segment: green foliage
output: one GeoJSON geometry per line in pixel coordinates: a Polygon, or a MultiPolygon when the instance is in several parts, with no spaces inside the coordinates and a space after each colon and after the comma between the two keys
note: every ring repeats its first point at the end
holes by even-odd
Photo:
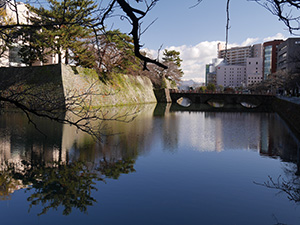
{"type": "MultiPolygon", "coordinates": [[[[4,54],[7,49],[14,43],[13,39],[11,38],[12,32],[13,34],[14,29],[1,29],[0,36],[0,57],[4,54]]],[[[4,26],[13,24],[13,23],[12,19],[8,17],[6,12],[5,8],[0,8],[0,26],[4,26]]]]}
{"type": "Polygon", "coordinates": [[[43,34],[35,29],[34,29],[26,27],[19,31],[20,36],[22,36],[23,42],[28,44],[23,45],[18,53],[22,59],[22,62],[31,66],[34,62],[38,60],[42,62],[46,62],[47,50],[46,52],[47,45],[43,34]]]}
{"type": "Polygon", "coordinates": [[[206,88],[208,91],[215,91],[216,89],[216,88],[215,84],[211,83],[209,83],[206,88]]]}
{"type": "Polygon", "coordinates": [[[174,62],[176,64],[179,69],[181,66],[182,59],[180,57],[180,52],[173,50],[169,50],[165,49],[163,53],[163,62],[174,62]]]}
{"type": "Polygon", "coordinates": [[[182,76],[183,76],[183,72],[181,68],[180,69],[182,60],[180,57],[180,52],[173,50],[169,50],[165,49],[163,53],[163,63],[168,66],[168,69],[162,73],[166,74],[164,76],[170,80],[175,80],[173,81],[178,82],[180,81],[182,76]]]}
{"type": "Polygon", "coordinates": [[[105,76],[109,78],[109,75],[114,74],[121,73],[131,75],[136,75],[142,69],[140,60],[135,56],[134,51],[133,39],[126,34],[122,33],[118,30],[111,30],[113,31],[108,31],[104,34],[100,36],[100,47],[101,47],[99,63],[101,69],[105,76]]]}
{"type": "Polygon", "coordinates": [[[130,173],[135,172],[134,165],[135,161],[131,159],[125,159],[119,160],[115,162],[109,162],[104,159],[104,160],[100,162],[100,166],[99,171],[108,178],[118,179],[121,174],[126,174],[130,173]]]}
{"type": "Polygon", "coordinates": [[[198,88],[197,91],[201,92],[205,92],[206,88],[205,86],[202,86],[198,88]]]}
{"type": "Polygon", "coordinates": [[[96,201],[91,195],[91,191],[96,189],[94,180],[99,180],[96,173],[91,173],[83,164],[78,162],[65,165],[58,164],[58,165],[51,167],[39,166],[35,167],[23,162],[26,169],[22,174],[14,173],[14,178],[22,180],[24,185],[25,184],[31,185],[29,189],[33,189],[34,193],[27,199],[30,203],[30,207],[35,205],[42,204],[44,209],[38,215],[46,214],[49,209],[57,209],[61,204],[64,208],[63,213],[65,215],[69,215],[74,207],[85,213],[88,206],[92,206],[96,201]]]}
{"type": "Polygon", "coordinates": [[[170,81],[171,89],[175,89],[177,86],[176,82],[173,80],[170,81]]]}
{"type": "Polygon", "coordinates": [[[161,87],[159,88],[165,89],[163,88],[167,88],[167,83],[166,78],[163,78],[161,82],[161,87]]]}
{"type": "Polygon", "coordinates": [[[48,55],[58,54],[59,59],[59,63],[62,62],[62,57],[66,58],[64,63],[68,64],[70,60],[75,60],[77,64],[86,67],[93,67],[95,63],[95,58],[89,51],[89,47],[93,32],[94,31],[90,28],[94,21],[91,17],[91,15],[96,6],[92,0],[68,0],[64,1],[48,0],[49,6],[47,9],[42,7],[36,8],[32,6],[28,6],[31,12],[35,13],[37,16],[29,18],[34,26],[26,30],[22,30],[25,43],[29,43],[29,47],[24,46],[24,48],[21,53],[24,62],[32,61],[38,59],[44,61],[48,55]],[[42,26],[42,29],[36,28],[42,26]]]}
{"type": "Polygon", "coordinates": [[[219,91],[223,91],[224,90],[224,86],[222,85],[218,85],[218,87],[217,87],[219,91]]]}

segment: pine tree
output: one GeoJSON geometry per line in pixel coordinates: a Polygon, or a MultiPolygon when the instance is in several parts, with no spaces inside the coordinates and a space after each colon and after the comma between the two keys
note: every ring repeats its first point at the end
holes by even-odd
{"type": "Polygon", "coordinates": [[[180,81],[182,76],[183,76],[183,72],[181,68],[180,69],[182,60],[180,57],[180,52],[173,50],[169,50],[165,49],[163,53],[163,63],[168,66],[168,69],[164,71],[165,75],[165,77],[176,82],[180,81]]]}
{"type": "Polygon", "coordinates": [[[48,0],[49,4],[49,10],[42,7],[36,8],[32,6],[28,6],[30,10],[34,15],[30,19],[33,25],[24,43],[28,43],[32,51],[27,51],[28,55],[26,57],[26,51],[24,51],[23,59],[29,58],[34,59],[38,58],[44,60],[47,55],[58,55],[58,63],[62,63],[63,61],[67,64],[75,60],[80,64],[81,61],[85,65],[90,65],[94,60],[91,53],[89,59],[89,64],[87,61],[87,54],[88,45],[90,44],[93,33],[92,26],[95,20],[90,17],[96,7],[95,3],[91,0],[63,0],[65,1],[48,0]],[[41,54],[40,50],[44,51],[41,54]]]}

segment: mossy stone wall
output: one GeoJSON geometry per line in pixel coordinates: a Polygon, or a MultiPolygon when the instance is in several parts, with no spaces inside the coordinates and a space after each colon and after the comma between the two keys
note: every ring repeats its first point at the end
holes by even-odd
{"type": "MultiPolygon", "coordinates": [[[[105,82],[103,82],[99,79],[98,75],[94,70],[78,67],[72,67],[68,65],[58,64],[59,65],[54,65],[30,67],[21,67],[15,68],[11,67],[7,68],[0,68],[0,79],[2,80],[0,89],[3,90],[17,82],[20,83],[20,82],[33,87],[37,86],[39,88],[35,91],[40,91],[41,87],[45,89],[51,86],[51,89],[53,97],[61,96],[66,98],[70,97],[78,97],[78,103],[84,104],[88,107],[113,106],[146,103],[150,103],[157,102],[153,91],[153,87],[149,78],[137,76],[131,76],[120,74],[115,74],[112,79],[105,82]]],[[[71,99],[69,103],[75,99],[71,99]]]]}
{"type": "Polygon", "coordinates": [[[111,79],[104,82],[99,79],[98,75],[95,70],[78,67],[72,67],[67,65],[61,64],[62,83],[63,83],[65,97],[66,96],[74,94],[79,94],[90,92],[88,99],[93,107],[104,106],[112,106],[133,104],[148,103],[152,103],[157,102],[153,91],[153,87],[152,83],[149,78],[138,76],[132,76],[120,74],[114,74],[111,79]]]}

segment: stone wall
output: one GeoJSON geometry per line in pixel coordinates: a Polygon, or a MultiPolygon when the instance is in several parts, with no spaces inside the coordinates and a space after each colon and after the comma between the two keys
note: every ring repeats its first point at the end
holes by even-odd
{"type": "Polygon", "coordinates": [[[274,111],[278,113],[283,120],[285,120],[288,125],[295,135],[300,139],[300,105],[287,101],[281,99],[275,98],[273,102],[273,107],[274,111]]]}
{"type": "Polygon", "coordinates": [[[112,106],[133,104],[146,103],[150,103],[157,102],[153,90],[153,86],[149,78],[138,76],[131,76],[120,74],[114,74],[111,80],[104,82],[100,80],[97,74],[94,70],[78,67],[73,67],[62,64],[61,66],[62,74],[62,79],[64,90],[65,96],[74,95],[80,95],[85,93],[90,92],[88,98],[86,95],[88,101],[90,101],[92,106],[96,107],[101,106],[112,106]]]}
{"type": "MultiPolygon", "coordinates": [[[[78,67],[72,67],[68,65],[60,64],[59,65],[55,65],[31,67],[18,67],[0,68],[0,77],[1,81],[0,90],[7,91],[10,86],[16,91],[24,92],[26,89],[26,95],[35,95],[35,100],[31,100],[31,104],[39,98],[44,99],[55,99],[55,104],[60,105],[65,98],[68,104],[73,104],[76,108],[76,104],[84,104],[85,107],[89,107],[112,106],[156,102],[156,101],[151,80],[145,77],[135,76],[130,76],[119,74],[115,74],[111,80],[104,82],[100,80],[95,70],[78,67]],[[76,102],[73,100],[77,98],[76,102]]],[[[27,103],[30,100],[26,99],[27,103]]]]}

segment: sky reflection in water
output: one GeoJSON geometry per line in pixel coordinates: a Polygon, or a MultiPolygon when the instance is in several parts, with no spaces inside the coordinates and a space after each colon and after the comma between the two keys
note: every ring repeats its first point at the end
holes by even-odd
{"type": "Polygon", "coordinates": [[[1,193],[0,210],[3,224],[173,224],[275,224],[279,223],[296,224],[300,221],[300,211],[297,202],[300,198],[296,191],[300,190],[299,179],[295,174],[297,170],[297,149],[299,145],[284,123],[276,114],[262,113],[180,112],[169,112],[169,107],[155,107],[155,104],[115,109],[119,112],[141,111],[137,118],[129,124],[113,122],[109,123],[110,133],[121,133],[117,135],[104,137],[102,144],[69,127],[42,120],[37,121],[47,134],[47,138],[36,132],[33,127],[27,124],[26,118],[18,113],[3,113],[0,119],[1,139],[1,193]],[[296,189],[288,193],[278,194],[283,184],[296,189]],[[7,162],[12,163],[9,168],[7,162]]]}

